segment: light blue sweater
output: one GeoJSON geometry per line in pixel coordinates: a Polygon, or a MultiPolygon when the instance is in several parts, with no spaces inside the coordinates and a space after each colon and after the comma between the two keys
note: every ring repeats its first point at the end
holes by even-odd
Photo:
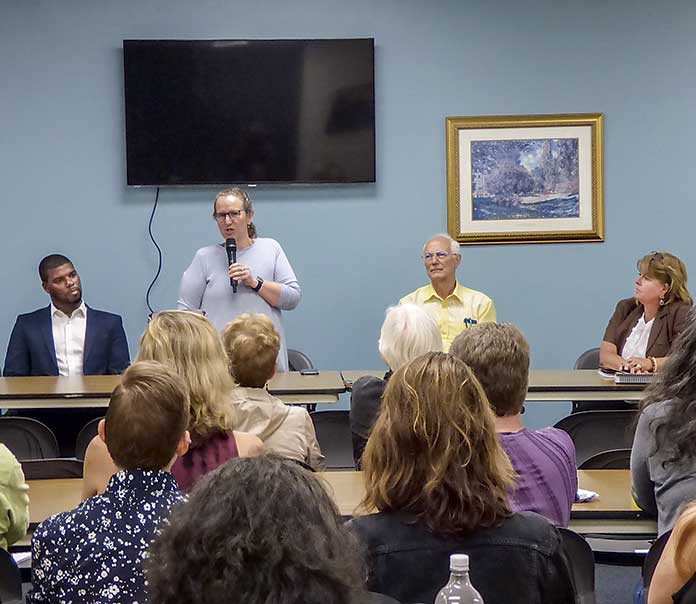
{"type": "Polygon", "coordinates": [[[223,330],[226,324],[243,313],[262,313],[270,317],[281,338],[281,348],[278,356],[277,367],[279,371],[288,371],[287,347],[281,317],[281,310],[293,310],[301,299],[301,289],[293,270],[279,243],[271,238],[256,238],[250,247],[237,250],[237,261],[250,267],[252,273],[266,281],[281,283],[280,303],[277,308],[270,305],[256,292],[240,283],[237,292],[233,293],[228,274],[228,260],[223,243],[199,249],[182,277],[177,308],[185,310],[204,310],[207,316],[219,331],[223,330]]]}

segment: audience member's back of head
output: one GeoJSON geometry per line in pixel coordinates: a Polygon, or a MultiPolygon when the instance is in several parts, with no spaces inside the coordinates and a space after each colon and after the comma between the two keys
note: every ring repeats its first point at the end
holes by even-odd
{"type": "Polygon", "coordinates": [[[266,315],[244,313],[226,326],[223,335],[223,345],[229,361],[229,368],[232,375],[238,384],[243,387],[262,388],[275,372],[276,361],[280,348],[280,338],[271,321],[266,315]]]}
{"type": "Polygon", "coordinates": [[[512,479],[512,468],[500,445],[495,431],[493,415],[485,394],[470,369],[461,361],[449,355],[440,352],[424,354],[398,369],[389,381],[382,399],[382,409],[369,440],[362,460],[366,485],[365,508],[383,511],[409,511],[436,531],[470,532],[481,526],[497,526],[510,514],[507,491],[512,479]]]}
{"type": "Polygon", "coordinates": [[[187,503],[177,508],[153,546],[147,563],[150,601],[156,604],[226,604],[231,601],[248,604],[347,604],[365,583],[359,545],[351,534],[343,530],[334,504],[319,480],[293,462],[273,456],[233,460],[207,476],[193,490],[187,503]]]}
{"type": "Polygon", "coordinates": [[[152,361],[141,361],[135,363],[124,372],[118,385],[112,393],[105,419],[105,429],[106,445],[113,460],[118,467],[128,470],[140,469],[147,470],[158,470],[166,467],[173,458],[182,435],[187,429],[189,418],[187,389],[182,379],[171,369],[160,363],[152,361]]]}
{"type": "Polygon", "coordinates": [[[183,378],[188,391],[190,403],[190,430],[194,445],[203,441],[211,434],[229,432],[232,428],[231,408],[226,404],[234,384],[228,372],[226,358],[220,336],[210,321],[200,314],[187,311],[163,311],[155,315],[149,323],[141,339],[138,360],[153,360],[165,364],[183,378]]]}
{"type": "Polygon", "coordinates": [[[467,364],[473,371],[483,388],[497,416],[515,415],[521,412],[527,392],[530,358],[529,344],[520,330],[512,324],[481,323],[463,331],[452,343],[449,353],[467,364]]]}
{"type": "Polygon", "coordinates": [[[405,304],[388,308],[381,330],[378,348],[381,356],[390,368],[394,370],[420,355],[432,351],[438,352],[443,350],[442,338],[437,324],[428,313],[419,306],[414,304],[405,304]]]}

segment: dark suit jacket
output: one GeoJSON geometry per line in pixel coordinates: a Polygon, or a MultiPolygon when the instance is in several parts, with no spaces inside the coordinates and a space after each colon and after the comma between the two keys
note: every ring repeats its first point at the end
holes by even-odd
{"type": "MultiPolygon", "coordinates": [[[[59,375],[56,357],[49,306],[36,311],[18,316],[9,341],[4,368],[4,376],[26,376],[59,375]]],[[[127,341],[120,316],[88,307],[87,311],[84,350],[83,355],[83,374],[88,375],[100,375],[119,374],[130,364],[127,341]]]]}
{"type": "MultiPolygon", "coordinates": [[[[692,306],[685,302],[678,301],[662,306],[656,315],[650,333],[645,357],[653,356],[658,358],[667,356],[675,339],[686,326],[687,316],[692,306]]],[[[626,341],[626,340],[644,312],[643,306],[637,303],[633,297],[619,301],[606,329],[603,340],[615,344],[619,355],[626,341]]]]}

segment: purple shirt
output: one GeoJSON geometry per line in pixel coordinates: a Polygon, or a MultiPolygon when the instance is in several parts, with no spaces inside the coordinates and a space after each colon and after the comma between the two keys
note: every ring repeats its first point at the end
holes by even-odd
{"type": "Polygon", "coordinates": [[[567,527],[577,488],[576,454],[574,444],[566,431],[550,427],[536,431],[525,429],[512,433],[499,433],[500,441],[509,458],[518,477],[517,486],[510,491],[510,503],[513,511],[531,511],[541,514],[557,526],[567,527]]]}

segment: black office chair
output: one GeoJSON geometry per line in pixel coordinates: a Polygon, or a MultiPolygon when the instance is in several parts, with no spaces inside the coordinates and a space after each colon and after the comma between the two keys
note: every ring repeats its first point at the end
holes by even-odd
{"type": "Polygon", "coordinates": [[[18,602],[22,602],[22,583],[20,570],[11,555],[5,549],[0,549],[0,600],[1,604],[18,602]]]}
{"type": "Polygon", "coordinates": [[[310,414],[315,427],[318,441],[326,460],[326,468],[332,470],[354,470],[354,466],[351,431],[349,421],[349,412],[345,410],[337,410],[333,411],[318,411],[310,414]]]}
{"type": "Polygon", "coordinates": [[[630,469],[630,463],[631,449],[625,449],[614,449],[601,452],[593,455],[577,467],[581,470],[598,469],[630,469]]]}
{"type": "Polygon", "coordinates": [[[315,369],[314,365],[307,355],[300,351],[292,349],[288,349],[288,360],[290,371],[300,371],[304,369],[315,369]]]}
{"type": "Polygon", "coordinates": [[[636,410],[600,410],[574,413],[561,419],[554,426],[567,432],[575,443],[576,451],[576,462],[579,467],[595,454],[610,450],[621,449],[631,449],[635,431],[636,410]]]}
{"type": "Polygon", "coordinates": [[[86,451],[91,441],[98,433],[98,425],[102,418],[95,418],[84,425],[78,434],[76,440],[75,453],[75,457],[80,460],[84,460],[86,451]]]}
{"type": "Polygon", "coordinates": [[[21,462],[22,469],[26,480],[62,479],[63,478],[83,478],[83,461],[71,458],[50,458],[52,459],[28,460],[21,462]]]}
{"type": "MultiPolygon", "coordinates": [[[[288,355],[289,371],[300,371],[304,369],[315,369],[314,365],[308,356],[299,350],[292,349],[288,349],[288,355]]],[[[308,404],[304,405],[310,413],[316,411],[316,404],[308,404]]]]}
{"type": "Polygon", "coordinates": [[[0,440],[15,456],[19,460],[25,460],[58,457],[59,451],[57,439],[51,429],[40,421],[29,418],[12,416],[0,418],[0,440]]]}
{"type": "MultiPolygon", "coordinates": [[[[635,405],[622,401],[615,401],[600,400],[596,401],[572,401],[572,408],[571,413],[596,410],[630,410],[635,408],[635,405]]],[[[576,361],[574,367],[575,370],[582,370],[599,369],[600,348],[596,347],[587,350],[580,355],[576,361]]]]}
{"type": "Polygon", "coordinates": [[[563,543],[563,545],[570,567],[576,591],[576,604],[595,604],[595,578],[594,555],[590,546],[584,538],[571,530],[563,528],[559,528],[563,543]]]}
{"type": "Polygon", "coordinates": [[[642,578],[644,589],[647,592],[659,560],[666,546],[672,531],[668,531],[659,537],[651,546],[645,558],[642,569],[642,578]]]}

